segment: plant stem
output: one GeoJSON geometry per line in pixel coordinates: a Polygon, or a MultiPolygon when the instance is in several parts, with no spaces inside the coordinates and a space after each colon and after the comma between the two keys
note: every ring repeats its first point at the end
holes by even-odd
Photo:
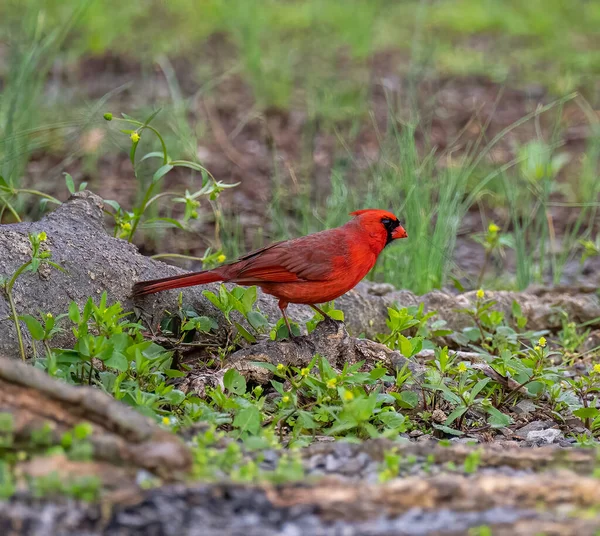
{"type": "Polygon", "coordinates": [[[12,317],[14,322],[18,340],[21,357],[22,361],[26,361],[26,356],[25,351],[20,324],[12,294],[12,288],[7,285],[5,289],[9,302],[11,310],[12,317]]]}

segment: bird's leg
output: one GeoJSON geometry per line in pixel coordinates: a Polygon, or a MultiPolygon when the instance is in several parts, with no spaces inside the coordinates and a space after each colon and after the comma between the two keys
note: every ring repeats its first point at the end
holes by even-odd
{"type": "Polygon", "coordinates": [[[334,319],[328,314],[320,308],[314,304],[310,304],[309,306],[318,313],[322,315],[324,318],[323,322],[328,322],[336,325],[340,324],[338,323],[340,322],[334,319]]]}
{"type": "Polygon", "coordinates": [[[288,329],[289,337],[292,340],[295,336],[292,331],[291,326],[288,319],[286,314],[285,311],[289,303],[284,301],[280,299],[278,305],[282,315],[285,323],[288,329]]]}
{"type": "Polygon", "coordinates": [[[318,313],[322,315],[323,316],[325,320],[333,320],[331,316],[329,315],[316,305],[310,304],[309,306],[318,313]]]}

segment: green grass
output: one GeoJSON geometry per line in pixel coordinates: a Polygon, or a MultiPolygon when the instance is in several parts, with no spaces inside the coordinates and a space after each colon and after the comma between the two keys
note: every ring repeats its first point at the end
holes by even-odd
{"type": "MultiPolygon", "coordinates": [[[[112,52],[141,61],[144,67],[156,62],[167,79],[170,96],[156,122],[175,151],[198,164],[196,152],[209,128],[190,118],[196,95],[184,96],[170,60],[187,55],[195,70],[191,78],[203,84],[199,94],[218,97],[220,78],[237,73],[250,85],[257,103],[248,113],[258,115],[272,106],[306,112],[300,162],[294,164],[295,181],[290,194],[287,166],[273,153],[272,200],[268,209],[273,231],[255,236],[251,246],[343,224],[354,209],[367,206],[389,208],[405,220],[410,238],[388,249],[370,277],[422,292],[448,284],[453,273],[452,254],[463,216],[488,193],[495,192],[494,205],[509,208],[511,232],[517,261],[516,286],[523,288],[549,274],[558,283],[567,260],[578,254],[578,239],[591,239],[599,192],[597,178],[598,136],[592,136],[578,175],[560,185],[556,172],[531,181],[524,166],[515,161],[500,169],[486,158],[495,141],[482,137],[450,166],[445,164],[453,147],[441,154],[426,142],[418,150],[413,134],[418,128],[427,139],[428,129],[414,107],[401,119],[390,109],[389,132],[379,133],[382,155],[366,169],[360,167],[350,148],[367,120],[370,104],[369,58],[379,50],[393,50],[407,58],[397,66],[410,83],[406,102],[414,101],[416,84],[421,78],[436,74],[484,74],[513,85],[539,81],[560,94],[577,86],[585,91],[600,71],[600,54],[594,44],[600,9],[594,2],[577,2],[578,10],[557,0],[536,0],[524,5],[515,1],[393,2],[382,0],[354,0],[342,4],[329,0],[301,0],[293,2],[246,0],[210,0],[199,4],[186,0],[155,4],[152,9],[142,4],[119,5],[115,0],[92,1],[86,9],[73,10],[80,3],[29,0],[26,6],[26,30],[18,40],[11,26],[23,10],[22,4],[12,1],[0,6],[0,32],[14,43],[0,102],[0,172],[10,185],[17,185],[34,150],[41,151],[65,144],[63,130],[82,123],[60,98],[49,107],[44,106],[42,94],[47,73],[57,57],[69,64],[84,55],[112,52]],[[545,258],[547,242],[555,239],[548,215],[558,193],[568,202],[585,204],[563,238],[566,248],[545,258]],[[315,136],[324,132],[338,136],[329,185],[316,185],[312,177],[315,136]],[[205,61],[213,54],[207,39],[218,34],[232,47],[217,68],[205,61]],[[49,126],[39,128],[39,117],[47,117],[49,126]],[[170,32],[161,31],[167,21],[170,32]]],[[[220,237],[230,258],[246,250],[236,214],[224,219],[220,237]]],[[[147,214],[153,218],[177,216],[171,209],[152,206],[147,214]]],[[[144,117],[155,111],[154,103],[142,103],[139,109],[126,112],[144,117]]],[[[535,145],[526,144],[518,150],[518,160],[533,161],[538,157],[525,154],[535,145]]],[[[554,140],[539,139],[549,153],[561,153],[554,140]]],[[[149,179],[137,168],[141,200],[149,179]]],[[[100,155],[85,157],[92,178],[100,155]]],[[[592,109],[587,111],[592,129],[598,126],[592,109]]],[[[116,146],[104,150],[125,151],[127,143],[116,146]]],[[[160,230],[153,229],[151,239],[160,239],[160,230]]],[[[92,121],[88,106],[82,114],[92,121]]],[[[218,204],[210,207],[221,218],[218,204]]]]}

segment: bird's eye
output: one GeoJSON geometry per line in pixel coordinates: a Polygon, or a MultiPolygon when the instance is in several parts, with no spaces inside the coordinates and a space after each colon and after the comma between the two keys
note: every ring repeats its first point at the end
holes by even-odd
{"type": "Polygon", "coordinates": [[[387,218],[383,218],[381,221],[381,223],[385,226],[389,225],[391,222],[391,220],[387,218]]]}

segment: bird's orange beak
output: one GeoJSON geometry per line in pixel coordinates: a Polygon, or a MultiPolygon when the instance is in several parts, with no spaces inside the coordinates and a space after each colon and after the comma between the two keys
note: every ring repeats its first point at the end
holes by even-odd
{"type": "Polygon", "coordinates": [[[394,239],[407,238],[408,236],[406,231],[400,224],[392,233],[392,238],[394,239]]]}

